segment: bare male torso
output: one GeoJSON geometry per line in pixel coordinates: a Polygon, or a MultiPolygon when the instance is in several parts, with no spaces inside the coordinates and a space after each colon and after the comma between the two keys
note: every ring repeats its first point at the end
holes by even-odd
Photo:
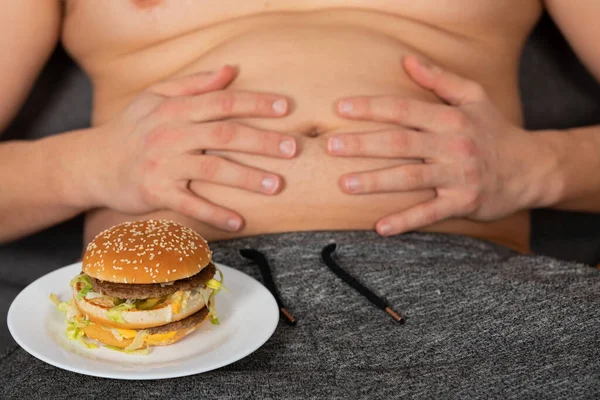
{"type": "MultiPolygon", "coordinates": [[[[273,232],[333,229],[372,229],[378,219],[395,211],[407,208],[434,196],[432,191],[358,196],[343,193],[337,183],[342,174],[375,169],[418,160],[345,159],[327,156],[325,145],[327,137],[335,133],[372,130],[385,124],[345,120],[335,114],[335,100],[345,96],[392,94],[438,102],[437,98],[412,83],[402,68],[401,59],[406,54],[421,55],[446,68],[481,83],[492,100],[510,121],[521,125],[522,119],[518,88],[518,65],[523,43],[541,14],[542,6],[538,0],[424,0],[420,1],[344,0],[237,1],[131,0],[96,2],[67,0],[63,35],[63,44],[90,76],[94,87],[93,125],[102,124],[123,109],[137,93],[153,83],[175,76],[216,69],[225,64],[237,65],[239,76],[229,88],[276,93],[287,96],[293,103],[292,113],[281,119],[240,119],[245,123],[294,135],[298,144],[298,156],[290,161],[229,152],[223,156],[240,163],[278,173],[285,179],[285,188],[279,195],[269,196],[198,182],[192,184],[191,189],[210,201],[237,211],[246,219],[244,229],[234,234],[223,232],[171,212],[162,212],[134,217],[106,209],[92,211],[86,217],[85,240],[113,224],[132,218],[164,217],[180,221],[196,229],[209,240],[273,232]]],[[[491,223],[455,220],[433,225],[425,230],[478,236],[525,250],[529,239],[529,215],[525,212],[491,223]]]]}

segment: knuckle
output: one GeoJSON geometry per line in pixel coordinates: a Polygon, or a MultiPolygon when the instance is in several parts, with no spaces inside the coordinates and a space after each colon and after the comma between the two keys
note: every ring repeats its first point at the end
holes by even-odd
{"type": "Polygon", "coordinates": [[[481,184],[483,176],[483,171],[479,164],[475,163],[468,163],[463,169],[463,180],[467,185],[472,186],[478,186],[481,184]]]}
{"type": "Polygon", "coordinates": [[[207,180],[213,180],[218,174],[220,170],[222,165],[222,159],[216,156],[204,156],[199,163],[198,170],[199,178],[207,180]]]}
{"type": "Polygon", "coordinates": [[[284,140],[284,136],[280,134],[273,132],[265,132],[262,137],[258,138],[258,142],[261,143],[259,150],[264,154],[279,154],[280,148],[279,150],[280,143],[284,140]]]}
{"type": "Polygon", "coordinates": [[[162,101],[154,110],[153,114],[158,117],[167,118],[171,118],[179,114],[183,111],[184,107],[183,102],[176,99],[167,99],[169,100],[162,101]]]}
{"type": "Polygon", "coordinates": [[[443,112],[441,116],[442,122],[449,127],[458,131],[463,131],[469,127],[470,121],[464,112],[455,109],[451,109],[443,112]]]}
{"type": "Polygon", "coordinates": [[[272,113],[273,109],[272,106],[273,100],[267,96],[261,95],[253,95],[251,100],[253,103],[254,112],[259,115],[272,113]]]}
{"type": "Polygon", "coordinates": [[[233,122],[222,122],[216,124],[213,129],[213,139],[216,144],[220,145],[225,146],[231,143],[235,138],[238,131],[238,125],[233,122]]]}
{"type": "Polygon", "coordinates": [[[426,178],[422,168],[413,168],[407,171],[405,178],[407,183],[410,187],[423,187],[426,182],[426,178]]]}
{"type": "Polygon", "coordinates": [[[197,206],[197,202],[194,201],[193,198],[185,196],[187,197],[180,198],[182,199],[177,203],[175,207],[175,211],[184,215],[191,216],[196,216],[200,213],[197,206]]]}
{"type": "Polygon", "coordinates": [[[153,128],[148,131],[144,138],[144,145],[146,149],[150,149],[156,147],[162,146],[171,142],[175,140],[177,135],[174,128],[167,124],[159,124],[153,128]]]}
{"type": "Polygon", "coordinates": [[[377,174],[373,173],[366,173],[359,177],[359,180],[362,191],[369,193],[370,192],[377,192],[383,188],[382,182],[380,178],[377,174]]]}
{"type": "Polygon", "coordinates": [[[154,173],[161,168],[163,164],[163,160],[159,157],[148,157],[148,158],[144,160],[142,166],[142,170],[145,175],[150,175],[154,173]]]}
{"type": "Polygon", "coordinates": [[[402,119],[408,116],[411,108],[410,101],[403,99],[398,99],[396,98],[392,100],[393,102],[394,108],[393,106],[394,112],[396,117],[402,119]]]}
{"type": "Polygon", "coordinates": [[[348,135],[344,137],[344,143],[348,148],[348,150],[356,154],[358,154],[362,153],[364,149],[364,145],[362,141],[358,135],[348,135]]]}
{"type": "Polygon", "coordinates": [[[216,93],[214,97],[214,101],[213,106],[217,109],[226,114],[228,114],[232,112],[234,108],[236,99],[234,93],[227,91],[221,91],[216,93]]]}
{"type": "Polygon", "coordinates": [[[400,131],[390,133],[389,140],[390,149],[397,151],[401,151],[410,148],[412,144],[412,138],[408,135],[400,131]]]}
{"type": "Polygon", "coordinates": [[[241,187],[246,188],[251,188],[253,189],[260,186],[260,182],[261,180],[257,173],[247,168],[242,168],[238,173],[238,182],[241,187]]]}
{"type": "Polygon", "coordinates": [[[455,138],[454,137],[452,146],[453,150],[459,155],[468,158],[472,158],[478,156],[479,150],[476,142],[473,138],[466,136],[459,136],[455,138]]]}

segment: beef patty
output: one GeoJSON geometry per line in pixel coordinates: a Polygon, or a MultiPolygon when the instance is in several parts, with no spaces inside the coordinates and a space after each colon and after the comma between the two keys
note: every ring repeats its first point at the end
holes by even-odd
{"type": "Polygon", "coordinates": [[[147,329],[149,330],[149,334],[153,334],[166,333],[173,331],[192,328],[203,321],[207,316],[209,311],[206,306],[202,308],[202,309],[195,313],[181,320],[164,325],[147,329]]]}
{"type": "Polygon", "coordinates": [[[93,289],[96,292],[104,295],[126,299],[139,299],[158,298],[171,295],[179,290],[190,290],[199,286],[210,280],[216,274],[216,268],[214,264],[210,263],[198,273],[188,278],[174,281],[166,285],[158,283],[154,284],[127,284],[102,281],[88,276],[93,289]]]}

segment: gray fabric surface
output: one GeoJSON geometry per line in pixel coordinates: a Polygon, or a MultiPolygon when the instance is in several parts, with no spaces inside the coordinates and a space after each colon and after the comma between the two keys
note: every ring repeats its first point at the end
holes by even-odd
{"type": "Polygon", "coordinates": [[[0,399],[43,398],[62,399],[85,398],[214,398],[235,399],[278,398],[338,398],[342,399],[418,398],[587,399],[600,397],[600,270],[540,256],[523,256],[491,243],[459,236],[435,234],[411,234],[393,238],[382,238],[371,232],[307,233],[270,235],[211,244],[216,260],[245,272],[260,280],[257,268],[239,256],[236,250],[250,246],[263,251],[270,260],[276,282],[288,307],[300,321],[295,328],[281,322],[272,338],[255,353],[227,367],[200,375],[170,380],[133,382],[93,378],[64,371],[42,363],[20,349],[14,349],[0,358],[0,399]],[[407,323],[400,327],[386,314],[374,307],[329,271],[321,261],[320,250],[332,240],[339,244],[336,258],[340,265],[406,315],[407,323]]]}

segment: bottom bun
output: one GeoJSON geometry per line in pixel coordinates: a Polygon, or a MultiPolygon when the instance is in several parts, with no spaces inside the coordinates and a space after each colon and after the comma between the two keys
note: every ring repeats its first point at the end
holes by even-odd
{"type": "MultiPolygon", "coordinates": [[[[120,329],[101,325],[97,323],[92,323],[83,328],[84,333],[88,338],[96,340],[106,345],[117,347],[125,349],[132,344],[136,336],[140,330],[124,329],[120,329]]],[[[178,341],[198,329],[201,324],[207,319],[208,312],[205,317],[194,325],[187,327],[178,329],[174,325],[173,330],[164,330],[158,333],[151,333],[151,329],[146,337],[143,345],[138,349],[144,349],[150,346],[164,346],[172,344],[178,341]]],[[[203,313],[201,310],[198,314],[203,313]]]]}

